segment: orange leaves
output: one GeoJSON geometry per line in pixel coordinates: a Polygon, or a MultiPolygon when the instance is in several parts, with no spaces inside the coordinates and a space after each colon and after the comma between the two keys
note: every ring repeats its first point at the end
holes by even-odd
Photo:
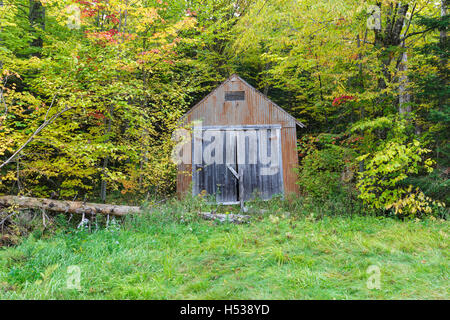
{"type": "Polygon", "coordinates": [[[134,180],[122,179],[121,178],[119,182],[122,184],[123,188],[121,191],[121,194],[124,195],[128,193],[134,193],[136,190],[138,186],[138,183],[134,180]]]}
{"type": "Polygon", "coordinates": [[[102,111],[94,111],[96,112],[92,112],[88,113],[88,115],[95,118],[101,120],[99,119],[104,119],[105,117],[105,116],[102,111]]]}
{"type": "Polygon", "coordinates": [[[109,29],[111,30],[98,32],[92,31],[93,32],[86,31],[85,33],[88,39],[97,40],[97,44],[103,46],[107,44],[116,44],[120,42],[118,41],[134,40],[137,36],[135,34],[119,32],[115,29],[109,29]]]}
{"type": "Polygon", "coordinates": [[[116,43],[117,41],[118,40],[114,37],[118,32],[118,31],[114,29],[112,29],[108,31],[94,32],[86,32],[86,36],[90,39],[96,39],[101,40],[112,43],[116,43]]]}
{"type": "Polygon", "coordinates": [[[136,26],[138,32],[145,32],[149,26],[153,25],[157,20],[161,19],[160,15],[158,13],[158,8],[148,7],[150,8],[141,8],[135,13],[139,18],[139,25],[136,26]]]}
{"type": "Polygon", "coordinates": [[[155,54],[161,54],[161,51],[158,49],[155,48],[147,51],[140,52],[138,55],[142,55],[146,56],[144,55],[155,54]]]}

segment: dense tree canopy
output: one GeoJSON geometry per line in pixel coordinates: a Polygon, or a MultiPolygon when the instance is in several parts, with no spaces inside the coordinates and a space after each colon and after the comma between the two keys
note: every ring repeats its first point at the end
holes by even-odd
{"type": "MultiPolygon", "coordinates": [[[[334,170],[354,172],[349,179],[362,200],[371,207],[402,209],[401,202],[423,192],[432,199],[448,202],[449,139],[447,1],[412,0],[408,1],[292,0],[39,0],[0,0],[0,178],[0,192],[67,199],[105,199],[112,197],[135,199],[171,193],[174,189],[175,164],[170,161],[172,133],[180,116],[228,76],[236,72],[308,126],[299,135],[300,176],[312,176],[315,164],[327,154],[344,156],[334,170]]],[[[317,190],[301,181],[302,191],[317,190]]]]}

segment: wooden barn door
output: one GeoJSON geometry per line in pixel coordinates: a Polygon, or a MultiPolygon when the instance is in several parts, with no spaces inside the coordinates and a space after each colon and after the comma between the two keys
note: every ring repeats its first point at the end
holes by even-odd
{"type": "Polygon", "coordinates": [[[237,170],[236,162],[237,158],[236,151],[236,137],[225,129],[219,128],[202,128],[201,131],[194,130],[193,144],[193,194],[206,193],[215,196],[216,202],[221,203],[235,203],[239,201],[238,196],[238,182],[228,167],[229,166],[237,170]]]}
{"type": "Polygon", "coordinates": [[[283,184],[281,142],[281,126],[260,126],[252,128],[251,127],[243,129],[238,132],[237,147],[237,156],[238,172],[243,174],[244,196],[244,201],[250,200],[256,196],[262,199],[267,200],[276,194],[283,194],[284,189],[283,184]]]}
{"type": "Polygon", "coordinates": [[[205,127],[195,133],[193,141],[193,191],[195,195],[204,192],[213,195],[218,203],[237,203],[240,199],[239,183],[234,173],[242,174],[244,190],[243,197],[245,202],[256,196],[266,200],[277,194],[283,194],[283,183],[280,126],[262,126],[216,127],[205,127]]]}

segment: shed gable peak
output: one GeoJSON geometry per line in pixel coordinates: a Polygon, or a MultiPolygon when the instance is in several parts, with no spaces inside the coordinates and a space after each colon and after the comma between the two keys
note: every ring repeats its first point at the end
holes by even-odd
{"type": "Polygon", "coordinates": [[[219,90],[225,86],[230,82],[234,82],[238,81],[242,83],[246,87],[247,87],[249,91],[253,91],[254,92],[276,108],[281,112],[285,114],[295,122],[299,126],[304,129],[306,126],[295,118],[282,108],[272,101],[266,96],[244,80],[237,74],[232,74],[229,78],[222,83],[216,88],[207,95],[199,102],[186,113],[180,120],[183,121],[187,115],[191,113],[199,106],[204,103],[210,98],[216,94],[219,90]]]}

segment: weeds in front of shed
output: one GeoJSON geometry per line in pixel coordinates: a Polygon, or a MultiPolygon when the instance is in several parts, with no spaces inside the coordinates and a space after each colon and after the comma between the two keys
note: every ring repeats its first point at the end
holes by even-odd
{"type": "Polygon", "coordinates": [[[335,204],[335,212],[326,211],[330,203],[321,208],[306,198],[284,199],[278,196],[269,201],[252,200],[246,203],[252,219],[250,224],[238,225],[201,220],[197,213],[209,211],[239,213],[239,206],[217,206],[203,197],[188,197],[181,201],[172,198],[157,205],[147,205],[141,214],[128,216],[123,220],[111,219],[107,227],[77,229],[71,224],[47,237],[36,237],[33,233],[16,247],[0,250],[0,299],[334,299],[367,299],[371,298],[390,299],[425,298],[448,299],[448,222],[443,220],[404,221],[384,217],[352,215],[345,211],[345,204],[335,204]],[[368,268],[375,265],[381,269],[381,290],[372,290],[367,287],[368,268]],[[67,288],[70,267],[80,268],[81,290],[67,288]]]}
{"type": "MultiPolygon", "coordinates": [[[[127,218],[123,224],[94,231],[73,229],[46,239],[31,236],[17,247],[0,250],[0,299],[307,299],[359,299],[378,298],[382,299],[421,298],[448,299],[447,281],[448,277],[448,222],[439,220],[418,222],[376,217],[325,215],[318,220],[314,212],[302,212],[297,215],[277,213],[275,205],[269,202],[259,203],[269,209],[249,224],[238,225],[193,219],[182,222],[179,215],[188,207],[194,212],[205,209],[203,203],[169,203],[151,208],[147,214],[127,218]],[[381,290],[372,290],[367,287],[367,268],[375,264],[381,269],[381,290]],[[80,290],[67,288],[68,271],[71,266],[78,267],[81,273],[80,290]]],[[[283,213],[293,208],[294,204],[284,204],[283,213]]]]}

